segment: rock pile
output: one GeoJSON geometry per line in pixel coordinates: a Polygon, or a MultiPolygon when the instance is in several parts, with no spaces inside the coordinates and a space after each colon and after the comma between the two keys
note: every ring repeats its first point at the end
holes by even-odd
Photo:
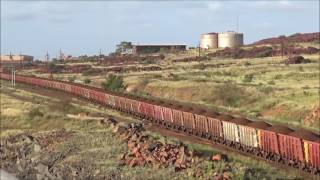
{"type": "MultiPolygon", "coordinates": [[[[71,133],[67,132],[63,129],[60,130],[56,131],[45,134],[32,135],[29,133],[23,133],[15,136],[11,136],[1,141],[0,148],[0,168],[3,169],[17,173],[17,176],[22,179],[34,179],[38,176],[44,177],[46,172],[44,169],[47,169],[54,163],[65,156],[62,154],[58,154],[50,156],[50,160],[44,164],[45,160],[40,158],[41,153],[53,151],[52,150],[55,144],[65,140],[71,136],[71,133]]],[[[53,177],[50,178],[53,179],[53,177]]]]}
{"type": "Polygon", "coordinates": [[[142,124],[131,124],[127,126],[115,125],[113,133],[114,132],[118,134],[122,140],[126,141],[128,149],[127,152],[120,157],[120,165],[126,165],[131,167],[138,166],[143,166],[149,164],[158,167],[165,167],[174,166],[176,171],[187,168],[191,167],[192,163],[196,162],[195,158],[193,158],[193,152],[188,150],[188,148],[183,144],[176,145],[174,144],[164,144],[160,142],[156,142],[143,133],[144,130],[142,124]]]}

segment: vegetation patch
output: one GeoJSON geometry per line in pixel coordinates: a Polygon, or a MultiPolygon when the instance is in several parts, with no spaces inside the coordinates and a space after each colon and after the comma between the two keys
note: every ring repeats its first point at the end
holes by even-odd
{"type": "Polygon", "coordinates": [[[213,98],[212,100],[217,102],[217,103],[222,105],[225,106],[237,107],[241,106],[244,102],[249,100],[250,98],[251,102],[255,98],[244,88],[231,82],[225,82],[227,83],[220,84],[215,87],[213,94],[213,98]]]}
{"type": "Polygon", "coordinates": [[[124,80],[123,82],[123,77],[114,75],[113,74],[109,74],[107,78],[106,78],[104,82],[101,83],[101,87],[106,90],[117,91],[123,91],[125,89],[124,80]]]}

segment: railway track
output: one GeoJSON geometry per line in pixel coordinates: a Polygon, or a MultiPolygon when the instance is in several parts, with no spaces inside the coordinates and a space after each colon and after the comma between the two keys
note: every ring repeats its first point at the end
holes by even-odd
{"type": "MultiPolygon", "coordinates": [[[[70,83],[59,81],[49,80],[45,79],[30,77],[26,78],[31,78],[21,82],[30,85],[35,85],[38,87],[42,86],[51,89],[57,90],[77,96],[82,99],[89,100],[92,102],[123,112],[136,117],[142,120],[146,120],[147,119],[158,127],[168,129],[171,131],[177,132],[183,134],[188,137],[196,137],[199,141],[211,144],[224,150],[232,151],[261,160],[265,160],[277,166],[282,169],[285,168],[298,168],[304,176],[311,175],[312,179],[316,178],[318,179],[320,178],[319,174],[314,176],[310,172],[317,173],[317,171],[311,171],[307,169],[303,166],[294,162],[287,161],[282,158],[266,158],[258,151],[252,151],[251,149],[245,148],[240,144],[228,141],[224,139],[219,138],[210,136],[208,136],[200,131],[193,131],[183,127],[175,125],[175,124],[162,121],[151,118],[149,118],[145,115],[138,114],[132,111],[129,111],[124,108],[118,107],[113,104],[107,104],[100,101],[94,99],[94,97],[89,98],[89,93],[80,92],[81,88],[87,87],[79,84],[71,84],[68,86],[74,86],[74,88],[78,88],[79,92],[78,94],[72,91],[67,92],[66,87],[58,87],[58,85],[51,87],[51,85],[36,84],[38,83],[33,81],[37,80],[41,81],[48,81],[54,83],[58,83],[67,85],[70,83]],[[26,81],[29,80],[29,82],[26,81]]],[[[91,89],[97,89],[96,87],[91,89]]],[[[5,80],[10,80],[9,78],[5,80]]]]}

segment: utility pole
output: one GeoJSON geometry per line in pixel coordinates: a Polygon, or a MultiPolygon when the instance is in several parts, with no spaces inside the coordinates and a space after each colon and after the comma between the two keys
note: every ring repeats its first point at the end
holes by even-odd
{"type": "Polygon", "coordinates": [[[15,69],[14,65],[11,69],[11,82],[14,87],[15,85],[15,69]]]}
{"type": "Polygon", "coordinates": [[[45,56],[45,60],[47,64],[49,60],[49,55],[48,50],[45,56]]]}
{"type": "Polygon", "coordinates": [[[236,20],[236,29],[238,33],[239,31],[239,15],[237,13],[236,20]]]}
{"type": "Polygon", "coordinates": [[[201,54],[201,50],[200,43],[199,41],[198,48],[199,59],[200,61],[201,54]]]}
{"type": "Polygon", "coordinates": [[[282,39],[281,42],[281,55],[283,61],[284,51],[284,43],[282,39]]]}
{"type": "Polygon", "coordinates": [[[63,53],[60,47],[59,54],[59,60],[62,60],[63,58],[63,53]]]}

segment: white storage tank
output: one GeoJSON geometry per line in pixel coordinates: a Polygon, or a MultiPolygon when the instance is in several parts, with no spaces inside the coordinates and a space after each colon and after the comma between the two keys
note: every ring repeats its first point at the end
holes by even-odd
{"type": "Polygon", "coordinates": [[[214,48],[218,48],[218,33],[216,33],[212,32],[212,33],[201,34],[200,39],[200,47],[204,49],[214,48]]]}
{"type": "Polygon", "coordinates": [[[243,33],[239,33],[232,31],[226,31],[228,32],[219,33],[218,36],[218,47],[221,48],[225,48],[227,47],[232,48],[236,47],[243,46],[243,33]]]}

